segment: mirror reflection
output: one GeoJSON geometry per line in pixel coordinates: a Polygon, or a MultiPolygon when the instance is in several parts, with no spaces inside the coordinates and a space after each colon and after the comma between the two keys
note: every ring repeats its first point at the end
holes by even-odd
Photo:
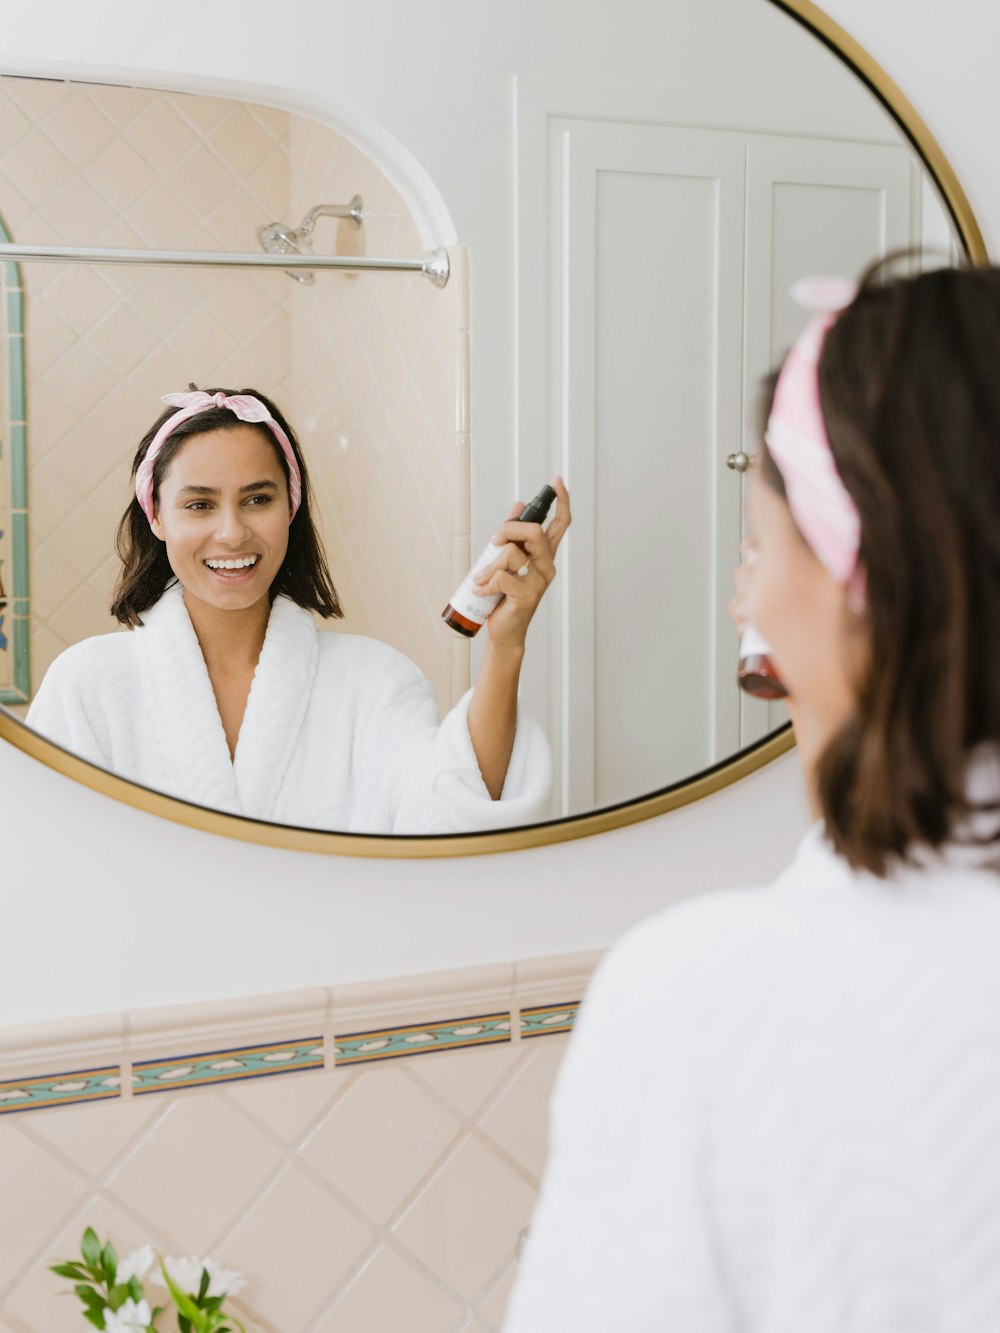
{"type": "MultiPolygon", "coordinates": [[[[787,291],[808,272],[855,273],[875,255],[905,244],[951,248],[949,225],[911,150],[865,89],[819,43],[762,5],[762,43],[785,23],[790,80],[761,96],[753,64],[720,48],[718,75],[703,89],[549,77],[526,54],[517,67],[517,470],[529,497],[545,479],[562,472],[573,489],[574,532],[558,555],[559,576],[535,615],[520,678],[523,727],[500,729],[497,764],[483,759],[468,727],[456,727],[478,806],[464,805],[459,777],[441,830],[493,827],[597,809],[684,780],[766,735],[785,719],[781,706],[742,698],[735,684],[736,635],[724,612],[741,537],[742,454],[754,450],[756,385],[804,322],[787,291]],[[523,729],[534,777],[512,802],[490,800],[503,786],[523,729]]],[[[446,290],[404,274],[318,275],[311,286],[278,273],[8,264],[5,277],[9,392],[0,567],[6,598],[0,658],[5,702],[23,717],[49,668],[65,650],[95,636],[128,634],[109,613],[121,567],[113,537],[130,495],[131,462],[167,391],[253,387],[297,431],[313,485],[315,517],[344,614],[332,632],[369,637],[411,659],[445,719],[489,668],[480,634],[473,650],[439,619],[457,583],[516,497],[485,484],[473,437],[471,468],[476,513],[492,515],[473,538],[470,524],[467,389],[457,348],[470,322],[468,283],[459,263],[446,290]],[[26,439],[27,499],[15,469],[26,439]]],[[[0,212],[14,241],[239,252],[256,249],[258,227],[312,217],[309,242],[317,254],[416,255],[424,248],[408,207],[380,167],[335,130],[273,108],[177,93],[1,78],[0,119],[9,147],[0,158],[0,212]],[[363,224],[316,209],[362,197],[363,224]]],[[[160,716],[156,751],[181,746],[151,783],[205,804],[295,824],[404,831],[391,800],[365,823],[308,779],[275,788],[290,736],[278,704],[259,708],[243,667],[242,691],[267,794],[243,797],[232,711],[190,615],[189,662],[203,662],[196,686],[171,677],[174,712],[160,716]],[[195,699],[209,717],[216,778],[200,786],[183,769],[195,752],[195,699]]],[[[303,732],[342,793],[355,758],[385,777],[386,752],[319,720],[303,732]]],[[[289,708],[303,696],[289,672],[280,681],[289,708]]],[[[471,253],[472,276],[491,256],[471,253]]]]}

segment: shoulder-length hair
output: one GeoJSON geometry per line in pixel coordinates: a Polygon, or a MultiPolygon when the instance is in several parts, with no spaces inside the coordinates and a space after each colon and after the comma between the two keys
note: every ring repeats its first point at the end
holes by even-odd
{"type": "MultiPolygon", "coordinates": [[[[269,591],[271,601],[283,594],[299,605],[326,618],[341,618],[344,612],[332,581],[322,544],[311,514],[311,493],[306,466],[297,437],[276,404],[254,388],[238,391],[256,398],[265,405],[289,439],[301,473],[301,503],[289,527],[287,552],[269,591]]],[[[111,613],[123,624],[131,628],[141,624],[141,614],[155,604],[174,577],[164,543],[156,537],[134,494],[117,528],[116,549],[122,563],[111,606],[111,613]]],[[[273,446],[288,483],[289,465],[267,424],[244,422],[226,407],[213,406],[181,423],[165,441],[153,464],[153,500],[158,501],[159,489],[174,457],[188,439],[206,432],[252,426],[273,446]]],[[[148,430],[137,449],[132,468],[132,480],[158,429],[179,410],[170,406],[148,430]]],[[[205,392],[232,395],[234,390],[210,388],[205,392]]]]}
{"type": "MultiPolygon", "coordinates": [[[[819,366],[820,403],[836,467],[861,516],[860,559],[865,569],[871,652],[854,713],[827,745],[817,762],[816,789],[829,839],[849,864],[884,877],[894,861],[909,860],[918,844],[935,849],[958,836],[975,842],[976,812],[1000,810],[996,798],[977,806],[970,796],[970,758],[975,747],[1000,743],[1000,269],[940,269],[912,278],[893,277],[890,266],[898,256],[873,265],[862,278],[859,293],[826,335],[819,366]]],[[[784,494],[779,471],[765,449],[762,478],[784,494]]],[[[985,839],[998,849],[995,818],[985,839]]]]}

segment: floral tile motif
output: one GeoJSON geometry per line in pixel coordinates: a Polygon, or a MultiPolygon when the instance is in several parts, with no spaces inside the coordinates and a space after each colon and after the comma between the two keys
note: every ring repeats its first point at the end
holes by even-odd
{"type": "Polygon", "coordinates": [[[119,1067],[115,1066],[101,1069],[82,1071],[32,1078],[13,1079],[0,1082],[0,1114],[116,1098],[121,1096],[121,1080],[119,1067]]]}
{"type": "Polygon", "coordinates": [[[504,1012],[422,1025],[412,1025],[343,1035],[335,1038],[335,1065],[340,1066],[415,1055],[445,1049],[456,1049],[511,1041],[510,1013],[504,1012]]]}
{"type": "Polygon", "coordinates": [[[324,1061],[321,1037],[317,1036],[291,1041],[135,1062],[132,1073],[133,1094],[137,1096],[166,1091],[217,1084],[223,1082],[323,1068],[324,1061]]]}
{"type": "Polygon", "coordinates": [[[571,1030],[580,1006],[581,1001],[573,1001],[559,1005],[534,1006],[520,1010],[521,1039],[528,1039],[556,1033],[566,1033],[571,1030]]]}

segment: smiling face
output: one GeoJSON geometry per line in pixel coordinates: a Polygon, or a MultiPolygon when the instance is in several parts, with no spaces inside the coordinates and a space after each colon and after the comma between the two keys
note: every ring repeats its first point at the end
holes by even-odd
{"type": "Polygon", "coordinates": [[[151,525],[153,533],[165,543],[170,565],[186,595],[218,610],[243,611],[266,599],[287,552],[290,511],[286,478],[276,450],[258,428],[242,425],[206,432],[186,440],[172,460],[159,487],[156,515],[151,525]]]}

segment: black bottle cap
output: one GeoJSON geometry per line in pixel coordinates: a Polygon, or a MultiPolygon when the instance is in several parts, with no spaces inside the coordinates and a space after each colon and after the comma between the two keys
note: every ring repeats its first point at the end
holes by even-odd
{"type": "Polygon", "coordinates": [[[549,485],[544,485],[537,495],[529,502],[518,516],[518,521],[540,523],[544,521],[552,504],[556,499],[556,491],[549,485]]]}

